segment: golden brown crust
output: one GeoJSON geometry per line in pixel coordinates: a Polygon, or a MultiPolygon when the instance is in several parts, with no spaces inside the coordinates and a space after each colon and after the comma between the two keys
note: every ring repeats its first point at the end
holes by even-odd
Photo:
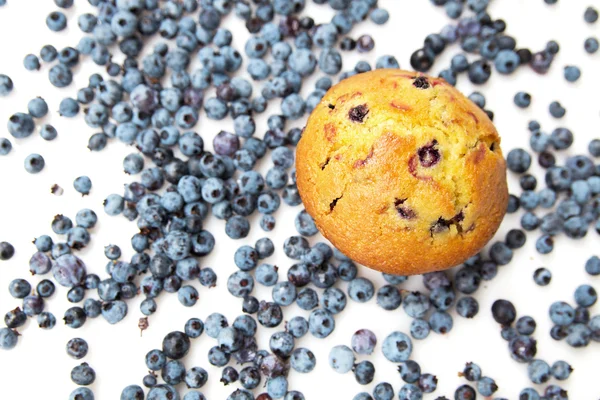
{"type": "Polygon", "coordinates": [[[319,230],[342,252],[363,265],[388,273],[401,275],[416,274],[448,268],[459,264],[479,251],[495,233],[504,215],[508,199],[505,164],[500,147],[500,137],[486,114],[443,79],[401,70],[377,70],[349,78],[330,89],[311,115],[297,148],[297,186],[307,211],[314,219],[319,230]]]}

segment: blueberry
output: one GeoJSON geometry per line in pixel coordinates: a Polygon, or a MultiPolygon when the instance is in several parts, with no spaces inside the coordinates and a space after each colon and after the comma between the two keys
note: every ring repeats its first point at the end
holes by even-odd
{"type": "Polygon", "coordinates": [[[355,359],[354,355],[351,349],[344,345],[339,345],[332,348],[329,354],[329,364],[333,370],[341,374],[346,373],[350,371],[354,365],[355,359]]]}
{"type": "Polygon", "coordinates": [[[260,301],[259,306],[259,310],[258,308],[257,318],[260,324],[267,327],[274,327],[279,325],[282,321],[283,317],[281,307],[276,303],[260,301]]]}
{"type": "Polygon", "coordinates": [[[0,96],[6,96],[11,93],[14,87],[13,81],[12,80],[9,76],[4,74],[0,74],[0,96]]]}
{"type": "Polygon", "coordinates": [[[0,156],[2,156],[6,155],[10,153],[12,149],[12,144],[9,139],[4,138],[0,138],[0,156]]]}
{"type": "Polygon", "coordinates": [[[364,278],[356,278],[349,282],[348,290],[348,294],[351,299],[355,301],[363,303],[369,301],[373,297],[374,293],[374,287],[372,283],[368,279],[364,278]]]}
{"type": "Polygon", "coordinates": [[[569,148],[573,142],[573,135],[571,131],[567,128],[559,127],[554,130],[551,134],[551,142],[556,150],[563,150],[569,148]]]}
{"type": "Polygon", "coordinates": [[[526,237],[525,233],[521,230],[517,229],[512,229],[507,233],[506,240],[506,246],[510,249],[516,249],[520,248],[524,245],[526,241],[526,237]]]}
{"type": "Polygon", "coordinates": [[[529,93],[523,92],[518,92],[514,97],[514,103],[520,108],[528,108],[531,102],[531,96],[529,93]]]}
{"type": "Polygon", "coordinates": [[[142,388],[140,386],[136,385],[130,385],[126,387],[125,387],[121,393],[121,400],[139,400],[144,398],[144,392],[142,388]]]}
{"type": "Polygon", "coordinates": [[[302,309],[306,310],[310,310],[317,307],[319,301],[317,293],[313,289],[309,288],[303,288],[298,294],[296,301],[297,305],[302,309]]]}
{"type": "Polygon", "coordinates": [[[597,302],[597,295],[596,291],[592,286],[588,285],[580,285],[575,291],[575,300],[578,305],[582,307],[590,307],[597,302]]]}
{"type": "Polygon", "coordinates": [[[39,60],[37,56],[33,54],[30,54],[26,55],[23,61],[23,64],[26,70],[31,71],[36,71],[40,69],[41,67],[39,60]]]}
{"type": "Polygon", "coordinates": [[[69,68],[62,64],[58,64],[54,66],[49,70],[49,80],[55,87],[62,88],[70,85],[73,79],[73,74],[69,68]]]}
{"type": "Polygon", "coordinates": [[[184,380],[185,376],[185,368],[182,362],[175,360],[169,360],[162,369],[161,376],[165,382],[170,385],[176,385],[180,383],[184,380]]]}
{"type": "Polygon", "coordinates": [[[519,209],[520,205],[519,198],[511,194],[509,196],[507,208],[507,213],[513,213],[517,211],[519,209]]]}
{"type": "Polygon", "coordinates": [[[84,387],[80,387],[72,391],[69,397],[69,400],[94,400],[94,396],[93,392],[89,389],[84,387]]]}
{"type": "Polygon", "coordinates": [[[409,383],[407,383],[400,388],[398,395],[399,400],[421,400],[423,395],[421,389],[416,385],[409,383]]]}
{"type": "Polygon", "coordinates": [[[478,381],[481,377],[482,372],[480,367],[476,364],[472,362],[465,363],[465,367],[462,372],[463,373],[459,373],[459,376],[463,376],[464,377],[469,381],[473,382],[478,381]]]}
{"type": "Polygon", "coordinates": [[[569,324],[566,340],[569,345],[576,348],[583,347],[588,345],[593,333],[590,327],[584,324],[580,323],[575,323],[570,325],[569,324]]]}
{"type": "Polygon", "coordinates": [[[430,69],[433,64],[434,60],[434,56],[433,51],[427,48],[423,48],[417,50],[413,52],[410,58],[410,63],[413,69],[420,72],[426,72],[430,69]]]}
{"type": "Polygon", "coordinates": [[[478,380],[477,385],[477,390],[482,396],[486,397],[491,396],[497,391],[498,387],[493,379],[492,379],[488,377],[483,377],[478,380]]]}
{"type": "Polygon", "coordinates": [[[199,297],[198,292],[193,286],[186,285],[178,289],[177,292],[178,299],[183,306],[190,307],[195,305],[199,297]]]}
{"type": "Polygon", "coordinates": [[[403,303],[403,307],[405,311],[410,317],[415,318],[421,318],[426,314],[430,307],[430,303],[428,297],[423,294],[419,292],[410,292],[405,296],[403,303]]]}
{"type": "Polygon", "coordinates": [[[551,189],[547,188],[543,188],[539,193],[540,206],[544,208],[552,208],[556,202],[557,196],[556,192],[551,189]]]}
{"type": "Polygon", "coordinates": [[[297,296],[296,287],[292,283],[288,282],[280,282],[275,284],[272,290],[272,296],[274,302],[282,306],[287,306],[291,304],[295,301],[297,296]]]}
{"type": "Polygon", "coordinates": [[[296,348],[292,353],[290,360],[291,367],[296,371],[302,373],[307,373],[313,370],[316,364],[316,359],[314,355],[310,350],[303,348],[296,348]]]}
{"type": "Polygon", "coordinates": [[[321,339],[327,337],[332,333],[335,328],[335,322],[332,315],[328,311],[321,309],[317,309],[312,311],[309,317],[309,330],[312,335],[316,337],[321,339]]]}
{"type": "Polygon", "coordinates": [[[201,269],[199,277],[199,280],[202,285],[206,287],[212,288],[212,287],[216,286],[217,277],[215,273],[211,268],[206,267],[201,269]]]}
{"type": "Polygon", "coordinates": [[[36,97],[28,102],[28,108],[29,114],[35,118],[41,118],[48,114],[48,106],[44,99],[40,97],[36,97]]]}
{"type": "Polygon", "coordinates": [[[479,305],[477,301],[473,298],[469,296],[460,298],[456,305],[457,313],[461,316],[465,318],[473,318],[478,313],[479,309],[479,305]]]}
{"type": "Polygon", "coordinates": [[[86,386],[91,384],[95,381],[96,375],[94,369],[86,363],[82,363],[72,369],[71,374],[71,379],[74,383],[78,385],[82,385],[86,386]]]}
{"type": "MultiPolygon", "coordinates": [[[[520,392],[519,397],[520,400],[540,400],[540,397],[538,393],[535,389],[531,388],[525,388],[520,392]]],[[[551,0],[547,0],[547,2],[549,1],[551,0]]]]}
{"type": "Polygon", "coordinates": [[[84,339],[78,338],[73,338],[68,341],[66,348],[67,354],[71,357],[75,359],[80,359],[86,356],[89,348],[87,343],[84,339]]]}
{"type": "MultiPolygon", "coordinates": [[[[274,252],[274,246],[272,241],[269,238],[265,237],[258,240],[255,244],[255,251],[258,259],[264,259],[271,256],[274,252]]],[[[237,266],[237,261],[236,264],[237,266]]]]}
{"type": "Polygon", "coordinates": [[[386,285],[377,290],[377,304],[384,309],[389,311],[397,309],[401,305],[402,299],[400,292],[395,286],[390,285],[386,285]]]}
{"type": "Polygon", "coordinates": [[[589,54],[593,54],[597,52],[600,46],[598,41],[597,39],[593,37],[588,37],[584,42],[584,47],[585,51],[589,54]]]}
{"type": "Polygon", "coordinates": [[[537,345],[536,340],[531,338],[528,336],[518,336],[510,340],[509,345],[509,350],[512,358],[519,362],[528,362],[532,360],[535,355],[537,351],[537,345]]]}
{"type": "Polygon", "coordinates": [[[382,347],[382,351],[385,357],[389,360],[393,362],[399,362],[408,360],[412,351],[412,343],[409,337],[405,334],[401,332],[396,331],[387,336],[383,343],[382,347]]]}
{"type": "Polygon", "coordinates": [[[538,268],[534,273],[534,282],[540,286],[547,286],[550,282],[552,277],[551,273],[548,269],[544,268],[538,268]]]}
{"type": "Polygon", "coordinates": [[[119,322],[127,315],[128,309],[127,304],[123,301],[117,300],[107,302],[102,305],[102,316],[111,324],[115,324],[119,322]]]}
{"type": "Polygon", "coordinates": [[[569,82],[575,82],[580,78],[581,74],[581,73],[580,69],[576,66],[565,66],[564,69],[564,75],[565,79],[569,82]]]}
{"type": "Polygon", "coordinates": [[[592,24],[596,22],[598,19],[598,11],[594,8],[590,6],[591,7],[587,7],[584,13],[584,18],[585,22],[592,24]]]}
{"type": "Polygon", "coordinates": [[[592,256],[587,260],[585,265],[585,269],[588,274],[593,276],[600,275],[600,258],[597,257],[599,256],[592,256]]]}
{"type": "Polygon", "coordinates": [[[427,321],[420,319],[414,319],[411,323],[410,330],[411,336],[416,339],[420,340],[425,339],[429,335],[430,331],[430,327],[427,321]]]}
{"type": "MultiPolygon", "coordinates": [[[[470,81],[475,84],[482,84],[486,82],[490,78],[491,74],[491,68],[489,64],[486,60],[477,60],[469,65],[468,72],[468,76],[470,81]]],[[[496,57],[496,67],[498,70],[499,57],[496,57]]]]}
{"type": "Polygon", "coordinates": [[[555,101],[554,101],[550,103],[549,107],[549,111],[552,117],[557,118],[562,118],[566,114],[566,110],[559,102],[555,101]]]}
{"type": "Polygon", "coordinates": [[[568,379],[568,378],[573,370],[573,369],[567,362],[560,360],[555,362],[552,366],[551,371],[553,377],[558,380],[564,380],[568,379]]]}
{"type": "Polygon", "coordinates": [[[394,396],[394,388],[389,383],[385,382],[382,382],[377,384],[373,390],[373,398],[376,400],[393,400],[394,396]]]}
{"type": "Polygon", "coordinates": [[[101,313],[101,302],[90,298],[85,300],[83,308],[85,313],[88,318],[94,318],[98,317],[101,313]]]}
{"type": "Polygon", "coordinates": [[[481,274],[473,268],[466,267],[460,269],[455,276],[456,289],[460,292],[464,294],[470,294],[474,293],[478,289],[481,282],[481,274]]]}
{"type": "Polygon", "coordinates": [[[360,329],[353,334],[351,341],[352,345],[352,349],[358,354],[364,354],[369,355],[373,352],[377,342],[377,338],[373,332],[367,329],[360,329]]]}
{"type": "Polygon", "coordinates": [[[74,329],[80,328],[86,322],[87,316],[84,310],[80,307],[71,307],[65,311],[64,317],[63,319],[66,325],[74,329]]]}
{"type": "Polygon", "coordinates": [[[452,329],[453,325],[453,321],[451,316],[447,312],[437,310],[429,316],[429,325],[433,331],[439,334],[443,334],[447,333],[452,329]]]}
{"type": "MultiPolygon", "coordinates": [[[[20,327],[26,323],[27,319],[27,315],[18,307],[13,310],[7,312],[4,318],[4,321],[7,327],[11,329],[15,329],[20,327]]],[[[39,314],[38,317],[43,314],[39,314]]]]}
{"type": "Polygon", "coordinates": [[[495,242],[490,249],[490,258],[499,265],[506,265],[511,261],[513,256],[513,252],[509,246],[502,242],[495,242]]]}
{"type": "Polygon", "coordinates": [[[529,168],[531,164],[531,156],[523,149],[518,148],[510,151],[506,158],[507,163],[507,167],[512,171],[516,173],[521,173],[526,172],[529,168]]]}
{"type": "Polygon", "coordinates": [[[543,235],[538,238],[536,242],[536,250],[541,254],[546,254],[550,253],[553,249],[554,243],[554,241],[551,236],[547,235],[543,235]]]}
{"type": "Polygon", "coordinates": [[[385,281],[389,283],[389,284],[396,285],[403,283],[408,279],[408,276],[395,275],[383,273],[382,275],[385,281]]]}
{"type": "Polygon", "coordinates": [[[367,385],[373,381],[375,372],[375,368],[373,364],[368,360],[364,360],[356,364],[353,368],[354,375],[357,382],[362,385],[367,385]]]}
{"type": "Polygon", "coordinates": [[[502,328],[501,332],[501,336],[504,340],[509,341],[517,337],[518,333],[516,329],[512,327],[508,326],[506,326],[502,328]]]}
{"type": "Polygon", "coordinates": [[[516,318],[516,310],[513,304],[509,301],[500,299],[495,301],[492,306],[492,315],[495,321],[500,324],[504,326],[509,326],[513,323],[516,318]]]}

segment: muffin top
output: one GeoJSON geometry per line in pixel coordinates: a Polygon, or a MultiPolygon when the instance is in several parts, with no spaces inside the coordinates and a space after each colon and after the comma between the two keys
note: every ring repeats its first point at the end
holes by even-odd
{"type": "Polygon", "coordinates": [[[384,272],[402,275],[422,273],[447,268],[458,264],[479,251],[495,233],[505,212],[508,198],[505,167],[497,131],[485,113],[453,87],[442,79],[402,70],[381,69],[354,76],[341,82],[329,90],[311,115],[297,149],[297,185],[306,209],[326,238],[348,256],[364,265],[384,272]]]}

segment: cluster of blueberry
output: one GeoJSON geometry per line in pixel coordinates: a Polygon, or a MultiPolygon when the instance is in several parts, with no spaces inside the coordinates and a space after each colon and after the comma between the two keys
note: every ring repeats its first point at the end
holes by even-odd
{"type": "Polygon", "coordinates": [[[584,284],[575,289],[574,297],[577,304],[577,309],[565,302],[560,301],[554,303],[550,306],[549,313],[551,319],[554,325],[551,331],[551,336],[556,340],[561,340],[566,338],[566,342],[573,347],[583,347],[588,345],[592,339],[598,342],[599,337],[600,321],[600,316],[597,315],[591,318],[588,308],[594,305],[597,300],[597,292],[592,286],[584,284]]]}
{"type": "MultiPolygon", "coordinates": [[[[518,148],[511,150],[507,155],[507,165],[510,171],[520,174],[520,186],[523,191],[520,196],[510,195],[508,213],[515,213],[519,208],[526,210],[521,219],[521,227],[529,232],[539,228],[542,234],[537,240],[536,248],[542,255],[553,251],[554,237],[562,232],[568,237],[577,239],[586,236],[590,225],[595,225],[595,229],[600,232],[600,196],[600,179],[597,175],[598,167],[591,158],[585,155],[568,156],[564,166],[556,165],[556,158],[553,152],[567,149],[573,144],[573,134],[569,129],[562,127],[556,128],[549,134],[542,132],[538,122],[532,120],[529,124],[531,149],[538,154],[539,165],[545,169],[545,187],[537,192],[537,179],[527,172],[532,164],[532,155],[524,149],[518,148]],[[537,209],[551,210],[540,218],[534,213],[537,209]]],[[[589,151],[592,157],[600,157],[600,140],[594,139],[589,144],[589,151]]]]}
{"type": "MultiPolygon", "coordinates": [[[[513,359],[519,362],[528,363],[527,373],[532,383],[537,384],[543,384],[547,382],[553,377],[557,380],[562,381],[567,379],[573,370],[569,364],[562,360],[556,361],[551,367],[546,361],[534,358],[537,352],[537,341],[530,337],[536,329],[536,322],[531,316],[524,316],[516,319],[516,309],[509,300],[497,300],[492,307],[492,314],[494,318],[502,327],[502,337],[509,342],[509,350],[513,359]],[[517,323],[512,327],[514,321],[517,323]]],[[[587,285],[582,285],[576,291],[575,296],[578,304],[586,304],[575,311],[567,304],[563,302],[554,302],[550,308],[550,318],[555,324],[551,331],[551,336],[556,340],[561,340],[567,337],[567,342],[574,347],[580,347],[588,344],[595,324],[597,330],[599,320],[597,316],[594,321],[590,322],[588,307],[595,303],[596,298],[594,289],[587,285]],[[591,328],[586,327],[589,321],[591,328]]],[[[567,392],[556,385],[549,385],[545,390],[545,395],[549,398],[568,399],[567,392]]],[[[525,400],[541,399],[535,388],[526,388],[520,393],[521,398],[525,400]]],[[[465,368],[465,376],[470,380],[467,373],[465,368]]]]}
{"type": "MultiPolygon", "coordinates": [[[[429,70],[435,62],[435,58],[443,52],[447,46],[460,41],[460,47],[466,53],[481,56],[471,63],[465,54],[457,54],[452,58],[450,67],[440,72],[440,76],[453,85],[457,83],[457,76],[465,71],[470,81],[475,84],[482,84],[488,81],[492,73],[492,64],[499,74],[511,74],[521,65],[529,64],[534,71],[543,74],[548,71],[559,49],[558,44],[554,41],[549,41],[545,49],[534,53],[526,48],[517,49],[517,43],[515,38],[505,34],[506,24],[502,19],[493,20],[487,10],[490,0],[431,0],[435,6],[443,6],[448,17],[458,21],[457,25],[450,24],[446,26],[438,33],[428,35],[425,39],[423,48],[414,51],[410,60],[411,65],[415,70],[425,72],[429,70]],[[469,10],[475,15],[471,16],[463,16],[465,9],[469,10]]],[[[584,41],[584,49],[591,54],[598,50],[599,45],[597,38],[591,37],[584,41]]],[[[585,21],[589,23],[596,23],[598,13],[593,7],[588,7],[584,14],[585,21]]],[[[565,72],[566,79],[573,82],[579,78],[579,70],[574,67],[568,67],[565,72]]],[[[525,101],[518,104],[524,104],[529,102],[525,101]]]]}

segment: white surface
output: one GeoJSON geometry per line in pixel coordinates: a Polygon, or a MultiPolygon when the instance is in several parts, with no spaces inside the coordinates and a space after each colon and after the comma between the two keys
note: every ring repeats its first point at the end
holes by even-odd
{"type": "MultiPolygon", "coordinates": [[[[51,115],[39,122],[35,133],[25,140],[10,139],[14,147],[10,156],[1,157],[0,240],[8,240],[17,248],[13,260],[0,263],[0,315],[21,304],[5,290],[12,279],[25,276],[34,285],[44,277],[28,277],[28,259],[35,249],[31,242],[37,236],[51,233],[50,222],[55,214],[64,213],[73,219],[80,208],[93,208],[100,218],[89,247],[78,254],[87,264],[88,270],[105,277],[103,247],[111,243],[120,244],[126,260],[133,254],[128,241],[137,226],[121,217],[109,217],[102,211],[102,201],[109,193],[122,193],[123,184],[133,179],[122,172],[122,157],[135,150],[113,140],[102,153],[90,153],[86,148],[88,137],[95,132],[79,118],[71,120],[57,116],[59,101],[85,85],[90,72],[104,72],[89,61],[76,68],[75,83],[60,91],[47,82],[48,66],[37,72],[24,71],[22,60],[27,53],[38,53],[43,44],[76,45],[81,34],[76,24],[76,16],[91,9],[85,0],[78,0],[75,8],[68,10],[69,28],[58,35],[45,28],[45,16],[55,8],[51,0],[10,0],[7,6],[0,8],[0,72],[10,75],[16,87],[10,97],[0,98],[0,122],[16,111],[26,111],[27,100],[40,95],[49,103],[51,115]],[[38,176],[25,173],[23,159],[32,152],[43,154],[47,166],[38,176]],[[81,197],[72,187],[73,178],[87,174],[93,181],[91,196],[81,197]],[[37,132],[42,122],[53,123],[60,135],[54,142],[43,142],[37,132]],[[50,194],[50,187],[56,182],[66,190],[60,198],[50,194]]],[[[42,331],[33,320],[24,325],[17,349],[0,352],[0,399],[65,399],[76,386],[70,380],[70,370],[85,360],[96,370],[97,378],[92,387],[97,399],[116,399],[125,385],[140,384],[147,371],[143,359],[148,350],[160,347],[165,333],[182,328],[189,317],[204,318],[215,310],[232,320],[241,313],[241,301],[229,295],[224,284],[234,270],[233,249],[265,236],[254,217],[250,236],[235,242],[225,236],[223,222],[210,218],[206,224],[218,241],[214,251],[200,262],[218,272],[218,287],[209,290],[197,284],[201,298],[193,309],[181,306],[175,296],[164,293],[158,300],[158,312],[149,318],[150,327],[141,337],[137,326],[141,296],[129,302],[129,316],[116,326],[109,326],[101,317],[87,322],[83,328],[74,331],[60,323],[65,309],[69,307],[65,288],[59,288],[46,306],[60,321],[52,331],[42,331]],[[89,355],[79,362],[67,357],[64,344],[72,337],[84,337],[90,345],[89,355]]],[[[573,399],[598,399],[600,392],[597,383],[599,344],[593,343],[586,349],[573,349],[550,338],[549,304],[559,299],[573,303],[573,289],[585,282],[598,283],[584,273],[584,261],[598,249],[598,236],[592,230],[584,240],[575,242],[561,236],[552,255],[540,256],[534,251],[535,234],[528,235],[526,247],[516,252],[513,263],[501,268],[497,277],[474,294],[480,304],[480,314],[472,321],[456,316],[454,329],[444,337],[433,333],[424,341],[414,341],[413,359],[419,362],[423,371],[435,374],[439,378],[438,391],[424,397],[429,400],[442,395],[452,398],[456,387],[467,382],[456,375],[467,361],[474,361],[500,386],[497,396],[516,400],[521,389],[532,385],[526,376],[526,366],[512,360],[489,311],[492,302],[499,297],[513,300],[520,315],[532,315],[537,322],[538,357],[551,363],[562,358],[576,368],[570,380],[561,384],[573,399]],[[532,272],[542,264],[553,272],[553,282],[544,289],[533,284],[532,272]]],[[[575,146],[566,155],[584,151],[589,140],[598,136],[598,99],[600,55],[590,56],[583,51],[583,39],[599,33],[598,27],[583,23],[584,7],[599,1],[561,1],[554,7],[546,6],[542,0],[507,0],[492,2],[492,16],[506,19],[509,34],[518,38],[518,46],[541,50],[548,39],[556,39],[562,48],[547,76],[541,77],[524,67],[508,79],[495,73],[488,84],[477,89],[487,94],[488,108],[494,111],[505,154],[513,147],[528,147],[527,121],[536,117],[546,132],[564,124],[576,134],[575,146]],[[561,68],[569,63],[582,67],[582,78],[575,85],[564,81],[561,68]],[[524,89],[533,95],[532,106],[523,112],[512,104],[513,94],[524,89]],[[561,121],[552,120],[546,108],[552,100],[559,100],[568,111],[561,121]]],[[[309,347],[316,355],[317,367],[311,374],[290,373],[290,388],[302,391],[308,399],[351,399],[358,391],[371,391],[377,382],[389,381],[397,392],[402,384],[393,364],[382,357],[380,343],[393,330],[409,331],[410,318],[401,310],[386,313],[373,300],[366,304],[349,303],[345,311],[336,317],[336,331],[325,340],[316,340],[309,334],[296,342],[297,347],[309,347]],[[327,364],[328,349],[338,344],[350,345],[351,334],[359,328],[370,328],[380,339],[371,361],[376,365],[376,380],[365,388],[357,384],[352,374],[338,375],[327,364]]],[[[394,54],[405,69],[411,53],[428,33],[437,31],[448,22],[442,9],[435,9],[428,1],[380,0],[381,5],[389,10],[392,18],[383,28],[364,22],[350,34],[354,37],[369,31],[376,40],[376,49],[368,55],[344,54],[345,70],[350,69],[359,58],[373,62],[379,55],[394,54]]],[[[210,399],[224,399],[235,388],[219,383],[220,370],[207,363],[207,350],[217,342],[205,335],[194,341],[185,362],[186,367],[201,366],[209,372],[209,382],[201,391],[210,399]]],[[[283,240],[294,233],[293,220],[302,207],[291,208],[283,204],[277,214],[277,229],[268,235],[275,241],[276,254],[267,261],[279,265],[281,278],[292,263],[282,252],[283,240]]],[[[232,129],[232,121],[210,122],[203,113],[195,130],[201,134],[210,148],[213,135],[221,129],[232,129]]],[[[234,45],[241,50],[247,36],[240,21],[231,16],[224,25],[234,32],[234,45]]],[[[277,329],[259,328],[258,340],[262,348],[268,348],[268,339],[277,329]]],[[[497,236],[518,225],[520,214],[507,217],[497,236]]],[[[370,277],[379,287],[384,281],[378,273],[362,268],[359,275],[370,277]]],[[[449,56],[458,50],[454,46],[435,66],[436,73],[449,64],[449,56]]],[[[270,290],[258,285],[254,294],[260,299],[270,299],[270,290]]],[[[286,320],[297,314],[309,316],[294,305],[285,309],[286,320]]],[[[457,86],[468,95],[473,88],[462,75],[457,86]]],[[[421,288],[421,277],[412,277],[403,288],[421,288]]],[[[322,7],[316,13],[322,23],[332,15],[322,7]]],[[[260,118],[258,137],[266,130],[265,118],[260,118]]],[[[314,79],[304,85],[303,95],[312,90],[314,79]]],[[[269,105],[268,114],[278,111],[277,101],[269,105]]],[[[509,186],[517,192],[518,182],[511,176],[509,186]]],[[[311,3],[307,14],[318,8],[311,3]]],[[[598,314],[598,304],[590,312],[598,314]]],[[[533,169],[540,176],[537,164],[533,169]]]]}

